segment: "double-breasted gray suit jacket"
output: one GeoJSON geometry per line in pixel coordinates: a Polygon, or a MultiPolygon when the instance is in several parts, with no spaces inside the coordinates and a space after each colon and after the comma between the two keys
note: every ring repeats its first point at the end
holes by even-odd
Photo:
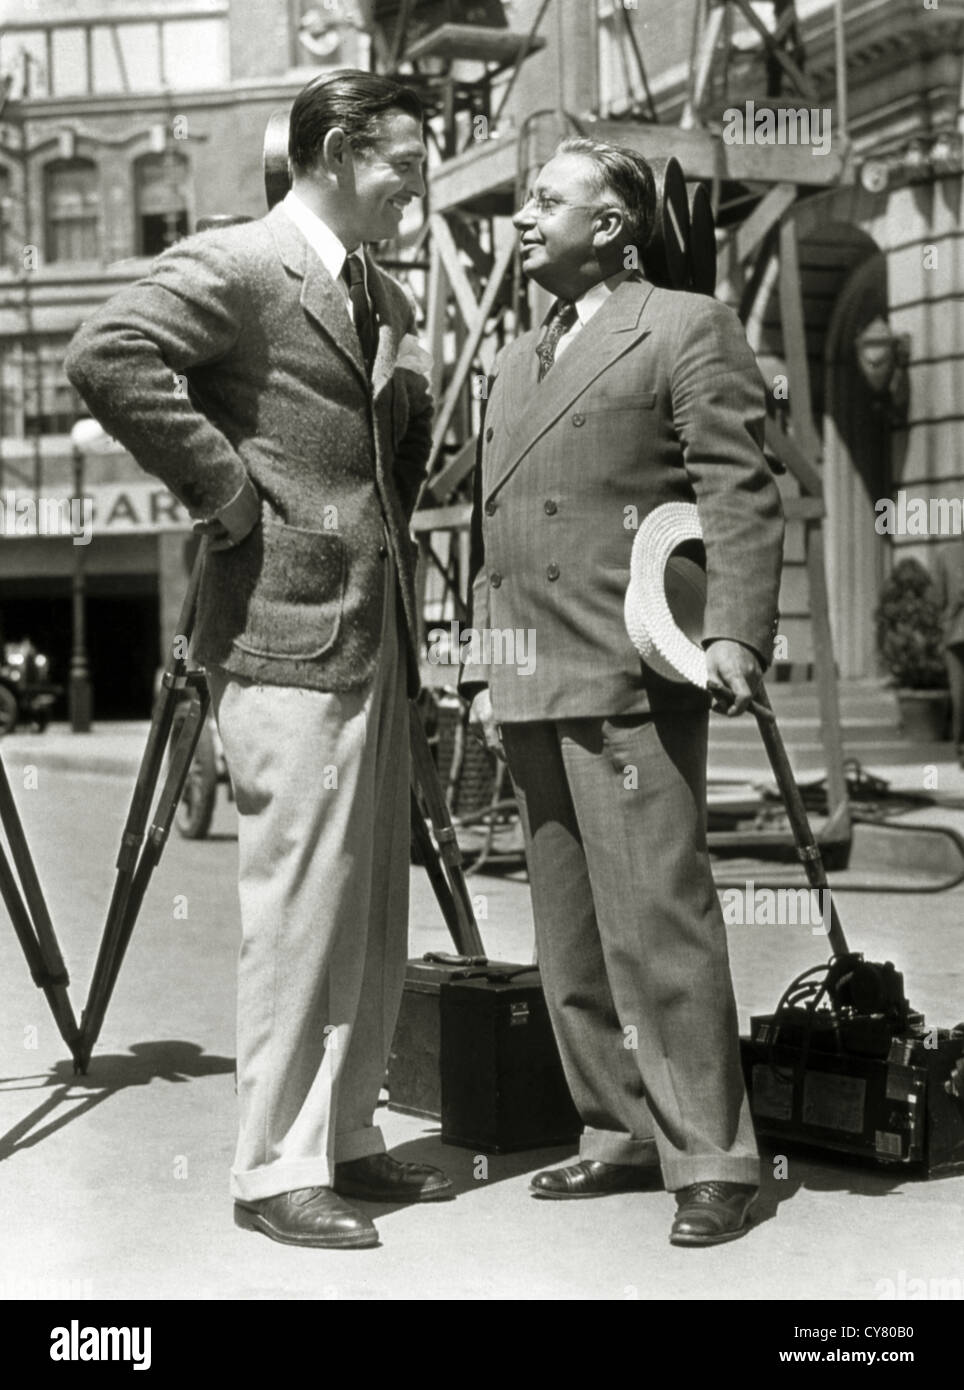
{"type": "Polygon", "coordinates": [[[536,643],[531,673],[515,662],[465,663],[460,684],[467,695],[484,682],[490,686],[495,716],[501,722],[605,716],[673,705],[706,703],[705,693],[663,680],[643,665],[625,630],[624,603],[635,531],[649,511],[666,502],[696,502],[704,538],[707,585],[704,638],[731,638],[752,647],[768,663],[775,633],[783,534],[782,503],[761,449],[765,408],[763,381],[736,314],[706,296],[659,289],[638,278],[620,284],[559,357],[542,383],[538,383],[537,332],[523,334],[499,354],[490,382],[477,472],[473,543],[472,628],[534,632],[536,643]]]}
{"type": "Polygon", "coordinates": [[[194,645],[196,659],[260,682],[338,691],[367,682],[377,659],[384,598],[384,567],[390,546],[397,568],[408,633],[410,689],[418,689],[413,553],[408,524],[430,447],[431,401],[424,376],[395,366],[400,339],[414,330],[412,306],[402,288],[368,260],[368,287],[380,325],[376,360],[369,383],[343,294],[280,205],[258,221],[189,237],[157,259],[148,277],[116,293],[78,332],[67,355],[66,370],[98,421],[150,472],[162,479],[196,519],[210,519],[230,505],[246,507],[255,525],[237,546],[209,551],[202,580],[194,645]]]}

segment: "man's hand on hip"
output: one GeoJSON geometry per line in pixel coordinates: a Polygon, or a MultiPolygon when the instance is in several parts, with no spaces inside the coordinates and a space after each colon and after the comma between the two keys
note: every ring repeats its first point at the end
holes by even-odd
{"type": "Polygon", "coordinates": [[[714,699],[713,710],[735,717],[743,713],[758,690],[763,674],[759,657],[752,649],[739,642],[727,639],[717,639],[710,643],[705,651],[708,683],[720,685],[730,690],[735,697],[733,703],[728,705],[714,699]]]}
{"type": "Polygon", "coordinates": [[[480,690],[472,700],[469,713],[469,729],[483,744],[504,761],[505,756],[499,727],[495,721],[493,713],[490,693],[487,687],[480,690]]]}

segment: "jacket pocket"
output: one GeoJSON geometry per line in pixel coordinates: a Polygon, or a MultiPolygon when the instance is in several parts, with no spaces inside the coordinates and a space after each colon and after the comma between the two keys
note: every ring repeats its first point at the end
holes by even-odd
{"type": "Polygon", "coordinates": [[[657,392],[652,390],[608,396],[603,394],[593,396],[584,404],[579,404],[576,408],[584,413],[607,412],[635,409],[651,409],[655,407],[657,392]]]}
{"type": "Polygon", "coordinates": [[[341,625],[347,573],[346,551],[341,537],[336,533],[307,530],[265,520],[256,533],[263,548],[260,570],[250,598],[243,632],[233,640],[238,649],[260,656],[295,659],[315,659],[330,650],[337,639],[341,625]]]}

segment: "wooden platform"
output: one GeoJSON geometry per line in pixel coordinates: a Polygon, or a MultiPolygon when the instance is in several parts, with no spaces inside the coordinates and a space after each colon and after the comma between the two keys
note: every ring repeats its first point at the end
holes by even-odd
{"type": "MultiPolygon", "coordinates": [[[[638,122],[586,121],[583,128],[588,136],[631,148],[648,158],[676,155],[689,182],[719,177],[724,180],[766,183],[786,183],[816,188],[833,187],[842,175],[842,155],[835,149],[816,157],[809,146],[725,145],[721,136],[696,128],[688,130],[638,122]]],[[[456,208],[490,215],[511,214],[517,159],[517,142],[510,132],[505,138],[494,137],[443,163],[431,174],[431,206],[435,214],[456,208]]]]}
{"type": "Polygon", "coordinates": [[[457,24],[443,24],[405,48],[405,59],[416,61],[430,57],[451,60],[465,60],[496,63],[501,68],[515,64],[523,52],[532,53],[547,46],[545,38],[494,27],[457,24]]]}

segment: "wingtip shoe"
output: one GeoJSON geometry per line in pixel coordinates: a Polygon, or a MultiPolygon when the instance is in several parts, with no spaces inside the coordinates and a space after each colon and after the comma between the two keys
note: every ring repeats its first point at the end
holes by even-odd
{"type": "Polygon", "coordinates": [[[670,1243],[679,1246],[707,1246],[735,1239],[747,1232],[749,1212],[758,1193],[756,1186],[720,1181],[705,1181],[689,1185],[676,1192],[677,1210],[670,1236],[670,1243]]]}

